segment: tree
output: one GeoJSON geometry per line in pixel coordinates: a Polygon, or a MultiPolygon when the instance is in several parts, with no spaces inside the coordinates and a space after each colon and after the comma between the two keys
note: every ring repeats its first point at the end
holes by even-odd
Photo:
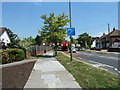
{"type": "Polygon", "coordinates": [[[57,55],[57,43],[63,41],[64,39],[65,36],[66,38],[66,28],[65,27],[70,20],[69,21],[68,16],[63,13],[63,14],[56,16],[54,16],[54,13],[50,13],[50,15],[48,18],[46,15],[42,15],[41,17],[44,21],[44,23],[43,21],[44,25],[39,32],[40,34],[43,38],[45,42],[50,42],[55,44],[55,55],[57,55]]]}
{"type": "Polygon", "coordinates": [[[27,38],[24,39],[27,40],[29,43],[30,41],[32,45],[36,44],[35,39],[31,36],[27,38]]]}
{"type": "Polygon", "coordinates": [[[72,36],[72,44],[77,44],[78,42],[78,40],[73,38],[72,36]]]}
{"type": "Polygon", "coordinates": [[[90,37],[88,33],[85,33],[78,35],[78,39],[77,37],[78,42],[81,46],[82,47],[86,48],[87,45],[87,48],[91,46],[92,42],[92,38],[91,35],[90,37]]]}
{"type": "Polygon", "coordinates": [[[37,35],[35,39],[36,44],[39,45],[43,42],[43,37],[38,35],[37,35]]]}
{"type": "Polygon", "coordinates": [[[25,53],[25,58],[26,56],[26,52],[30,49],[30,45],[34,44],[35,42],[35,41],[31,36],[27,38],[23,38],[25,39],[19,41],[18,46],[18,48],[23,49],[25,53]]]}
{"type": "Polygon", "coordinates": [[[18,43],[20,40],[18,36],[18,35],[15,34],[11,31],[13,30],[7,29],[6,30],[10,38],[11,43],[8,44],[8,46],[12,48],[13,47],[17,47],[18,43]]]}

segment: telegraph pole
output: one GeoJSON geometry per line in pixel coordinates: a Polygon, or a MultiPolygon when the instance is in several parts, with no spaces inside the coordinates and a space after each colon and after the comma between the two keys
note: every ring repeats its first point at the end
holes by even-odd
{"type": "Polygon", "coordinates": [[[110,26],[108,22],[108,33],[109,37],[108,35],[109,43],[109,49],[111,46],[111,42],[109,32],[110,34],[110,26]]]}
{"type": "Polygon", "coordinates": [[[108,22],[108,35],[110,32],[110,26],[108,22]]]}
{"type": "MultiPolygon", "coordinates": [[[[71,0],[69,0],[69,12],[70,24],[70,28],[72,28],[72,24],[71,17],[71,0]]],[[[70,36],[70,61],[72,61],[72,36],[70,36]]]]}

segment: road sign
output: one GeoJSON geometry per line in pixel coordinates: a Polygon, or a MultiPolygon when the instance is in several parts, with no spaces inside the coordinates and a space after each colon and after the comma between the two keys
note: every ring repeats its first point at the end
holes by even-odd
{"type": "Polygon", "coordinates": [[[75,35],[75,28],[67,28],[67,34],[68,36],[72,36],[75,35]]]}

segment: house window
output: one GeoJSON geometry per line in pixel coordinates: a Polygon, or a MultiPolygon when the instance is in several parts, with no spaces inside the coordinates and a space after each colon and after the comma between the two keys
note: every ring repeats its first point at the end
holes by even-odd
{"type": "Polygon", "coordinates": [[[107,36],[106,41],[109,41],[109,38],[107,36]]]}
{"type": "Polygon", "coordinates": [[[1,40],[4,41],[4,39],[1,40]]]}

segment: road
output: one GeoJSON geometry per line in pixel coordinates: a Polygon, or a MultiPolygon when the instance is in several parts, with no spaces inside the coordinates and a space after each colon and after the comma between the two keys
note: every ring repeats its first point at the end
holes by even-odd
{"type": "Polygon", "coordinates": [[[119,60],[120,56],[117,54],[103,54],[93,53],[92,51],[92,53],[81,51],[77,51],[76,53],[86,56],[81,58],[82,57],[76,57],[77,59],[82,60],[91,64],[96,67],[99,67],[104,69],[105,70],[114,74],[118,74],[116,75],[120,74],[120,66],[119,68],[120,62],[119,60]]]}

